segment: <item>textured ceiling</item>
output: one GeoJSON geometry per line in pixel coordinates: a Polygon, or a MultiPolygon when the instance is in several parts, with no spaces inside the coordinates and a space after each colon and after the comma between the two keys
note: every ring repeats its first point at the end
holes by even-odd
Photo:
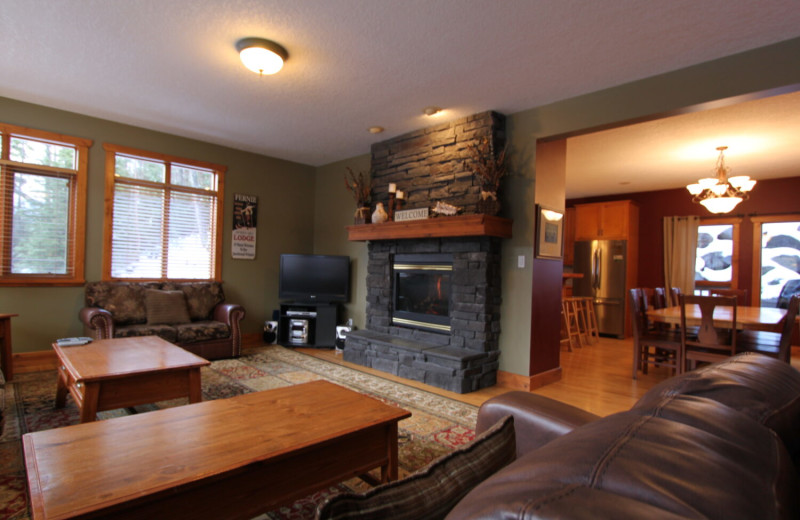
{"type": "MultiPolygon", "coordinates": [[[[673,0],[666,2],[630,0],[226,0],[3,0],[0,16],[0,95],[113,120],[316,166],[369,152],[370,144],[432,124],[421,112],[429,104],[445,107],[444,120],[492,109],[508,114],[800,36],[800,11],[796,0],[673,0]],[[241,66],[233,44],[245,36],[267,37],[281,43],[291,55],[283,71],[274,76],[259,77],[241,66]],[[366,130],[376,124],[387,130],[375,136],[366,130]]],[[[665,160],[652,157],[652,139],[639,151],[624,150],[635,165],[665,160]]],[[[713,164],[713,154],[702,162],[704,172],[713,164]]],[[[623,182],[606,178],[606,185],[623,182]]],[[[570,196],[588,195],[583,190],[570,196]]]]}

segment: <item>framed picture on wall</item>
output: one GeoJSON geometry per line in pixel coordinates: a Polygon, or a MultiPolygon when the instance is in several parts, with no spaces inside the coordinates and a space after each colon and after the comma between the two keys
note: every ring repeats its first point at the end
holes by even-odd
{"type": "Polygon", "coordinates": [[[564,212],[550,209],[536,204],[536,229],[535,252],[536,258],[557,259],[561,259],[563,255],[563,236],[564,212]]]}

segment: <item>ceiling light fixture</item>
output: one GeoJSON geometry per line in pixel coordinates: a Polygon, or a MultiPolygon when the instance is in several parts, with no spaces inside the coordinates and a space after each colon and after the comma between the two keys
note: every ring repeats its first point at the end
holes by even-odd
{"type": "Polygon", "coordinates": [[[727,146],[721,146],[717,148],[719,154],[714,171],[716,176],[700,179],[698,183],[687,185],[687,189],[693,196],[693,202],[700,203],[712,213],[718,214],[731,212],[740,202],[749,198],[749,193],[756,184],[756,180],[751,180],[749,176],[743,176],[727,177],[731,169],[725,166],[724,155],[727,146]]]}
{"type": "Polygon", "coordinates": [[[371,134],[376,134],[380,133],[384,131],[384,128],[380,126],[371,126],[373,127],[369,127],[368,130],[371,134]]]}
{"type": "Polygon", "coordinates": [[[236,44],[236,48],[245,67],[260,75],[266,74],[270,75],[279,72],[288,58],[288,53],[285,48],[274,42],[267,39],[252,37],[240,39],[236,44]]]}
{"type": "Polygon", "coordinates": [[[423,112],[426,116],[431,117],[441,114],[442,110],[440,107],[434,106],[429,106],[425,108],[423,112]]]}

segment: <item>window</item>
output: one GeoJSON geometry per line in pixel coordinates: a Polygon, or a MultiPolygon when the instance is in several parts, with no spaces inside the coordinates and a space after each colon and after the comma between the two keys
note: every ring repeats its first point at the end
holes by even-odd
{"type": "Polygon", "coordinates": [[[137,150],[106,144],[106,212],[103,272],[104,280],[219,280],[221,269],[221,248],[223,185],[225,167],[208,163],[137,150]]]}
{"type": "Polygon", "coordinates": [[[797,289],[800,278],[800,215],[777,215],[752,218],[754,226],[753,250],[753,304],[768,307],[778,306],[778,300],[785,288],[793,292],[797,289]],[[761,300],[755,301],[756,296],[761,300]]]}
{"type": "Polygon", "coordinates": [[[84,283],[85,208],[88,154],[92,141],[48,132],[4,124],[0,124],[0,285],[80,285],[84,283]]]}
{"type": "Polygon", "coordinates": [[[739,231],[741,219],[703,219],[698,229],[698,242],[696,258],[695,285],[697,294],[705,294],[710,289],[726,288],[731,289],[738,287],[739,241],[739,231]]]}

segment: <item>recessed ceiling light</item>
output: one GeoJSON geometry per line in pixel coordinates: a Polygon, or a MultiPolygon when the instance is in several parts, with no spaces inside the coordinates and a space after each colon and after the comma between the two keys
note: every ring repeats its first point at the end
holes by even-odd
{"type": "Polygon", "coordinates": [[[431,117],[436,115],[441,114],[442,110],[440,107],[434,106],[429,106],[424,109],[423,113],[427,116],[431,117]]]}
{"type": "Polygon", "coordinates": [[[383,132],[384,130],[384,128],[380,126],[371,126],[373,127],[369,127],[368,131],[373,134],[377,134],[383,132]]]}

